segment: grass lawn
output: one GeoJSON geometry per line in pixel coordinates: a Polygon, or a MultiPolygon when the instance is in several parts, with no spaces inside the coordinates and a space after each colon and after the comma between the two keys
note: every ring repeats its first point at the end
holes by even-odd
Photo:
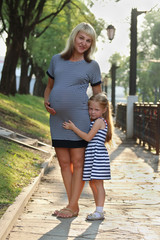
{"type": "Polygon", "coordinates": [[[15,96],[6,96],[2,94],[0,94],[0,126],[8,128],[12,130],[28,136],[33,137],[45,142],[49,142],[50,140],[49,119],[49,114],[44,107],[44,102],[43,98],[38,97],[29,95],[22,95],[18,94],[14,97],[15,96]]]}
{"type": "MultiPolygon", "coordinates": [[[[37,176],[40,171],[41,164],[48,156],[44,153],[29,149],[7,140],[0,138],[0,218],[4,213],[9,205],[13,203],[16,197],[20,193],[24,186],[27,186],[32,179],[37,176]]],[[[45,110],[43,102],[43,98],[41,98],[29,95],[25,95],[7,96],[0,94],[0,126],[5,127],[22,134],[28,136],[35,138],[47,143],[50,143],[49,118],[49,113],[45,110]]]]}

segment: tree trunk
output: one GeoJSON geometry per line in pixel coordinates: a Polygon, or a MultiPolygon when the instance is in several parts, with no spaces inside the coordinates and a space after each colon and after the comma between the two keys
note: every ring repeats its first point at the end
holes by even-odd
{"type": "MultiPolygon", "coordinates": [[[[35,34],[34,31],[36,25],[43,22],[48,19],[49,22],[44,29],[39,35],[40,36],[49,26],[54,19],[63,9],[71,0],[56,1],[55,9],[57,5],[57,9],[55,11],[51,11],[47,16],[41,17],[45,4],[47,0],[26,0],[28,1],[22,0],[23,1],[17,0],[13,0],[9,1],[3,1],[6,3],[3,5],[4,9],[4,14],[2,24],[2,30],[6,29],[8,34],[7,43],[7,51],[3,67],[1,80],[0,87],[0,92],[7,95],[16,93],[16,87],[15,74],[16,68],[21,52],[25,39],[28,39],[31,33],[38,36],[38,34],[35,34]]],[[[2,0],[0,0],[0,17],[2,17],[2,10],[1,12],[2,4],[2,0]]],[[[25,84],[27,83],[24,78],[25,84]]],[[[23,89],[24,85],[20,88],[23,89]]]]}
{"type": "Polygon", "coordinates": [[[21,50],[21,42],[18,42],[18,36],[16,39],[12,39],[11,43],[8,45],[6,54],[3,67],[1,81],[0,88],[0,92],[4,94],[8,95],[10,94],[15,95],[16,91],[16,76],[15,74],[16,68],[20,54],[21,50]]]}
{"type": "Polygon", "coordinates": [[[27,51],[23,49],[21,53],[21,69],[20,84],[19,91],[17,91],[21,94],[29,94],[30,84],[31,79],[32,75],[32,71],[31,70],[29,74],[29,67],[31,67],[30,63],[29,62],[29,58],[28,53],[27,51]]]}
{"type": "Polygon", "coordinates": [[[43,97],[44,95],[44,91],[46,87],[46,83],[45,85],[42,80],[45,75],[44,71],[40,68],[37,66],[34,68],[34,72],[36,77],[36,81],[34,87],[33,95],[43,97]]]}
{"type": "Polygon", "coordinates": [[[33,95],[41,97],[44,97],[44,92],[46,87],[46,83],[45,85],[39,78],[38,80],[36,80],[34,87],[33,95]]]}
{"type": "Polygon", "coordinates": [[[0,19],[2,19],[2,6],[3,0],[0,0],[0,19]]]}

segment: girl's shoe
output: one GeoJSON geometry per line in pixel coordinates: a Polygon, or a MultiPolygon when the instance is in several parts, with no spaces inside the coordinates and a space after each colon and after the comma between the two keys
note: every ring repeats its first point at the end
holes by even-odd
{"type": "Polygon", "coordinates": [[[96,211],[93,213],[89,214],[86,218],[86,220],[93,221],[98,220],[102,220],[106,217],[104,217],[104,212],[100,212],[96,211]]]}

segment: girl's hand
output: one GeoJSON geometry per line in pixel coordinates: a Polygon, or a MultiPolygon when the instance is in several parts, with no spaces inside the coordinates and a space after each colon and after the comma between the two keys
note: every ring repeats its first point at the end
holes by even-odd
{"type": "Polygon", "coordinates": [[[44,105],[46,109],[50,114],[54,116],[56,113],[56,112],[52,107],[51,109],[50,104],[47,100],[46,102],[45,100],[44,105]]]}
{"type": "Polygon", "coordinates": [[[75,126],[73,122],[69,120],[68,122],[64,122],[63,125],[64,128],[67,129],[73,130],[73,129],[75,126]]]}

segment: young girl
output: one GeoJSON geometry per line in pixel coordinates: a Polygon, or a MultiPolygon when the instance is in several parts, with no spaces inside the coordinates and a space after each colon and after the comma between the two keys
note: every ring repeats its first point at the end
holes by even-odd
{"type": "Polygon", "coordinates": [[[88,142],[88,144],[85,153],[85,159],[83,173],[83,181],[90,181],[90,186],[92,190],[96,206],[96,210],[92,213],[87,216],[86,220],[97,220],[104,219],[104,214],[103,210],[105,199],[105,190],[103,184],[103,180],[107,180],[111,178],[110,171],[110,162],[108,152],[105,146],[105,142],[111,143],[112,138],[113,126],[112,116],[110,106],[106,96],[104,93],[100,93],[91,97],[88,102],[89,111],[89,115],[91,120],[90,127],[90,132],[86,133],[77,128],[72,121],[64,122],[62,126],[66,129],[69,129],[75,132],[79,136],[83,139],[88,142]]]}

